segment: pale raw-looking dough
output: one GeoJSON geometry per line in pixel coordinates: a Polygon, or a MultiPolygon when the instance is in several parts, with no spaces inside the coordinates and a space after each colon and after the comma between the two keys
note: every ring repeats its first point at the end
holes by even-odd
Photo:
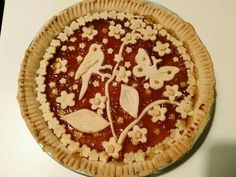
{"type": "Polygon", "coordinates": [[[61,118],[64,120],[68,123],[73,127],[79,131],[85,133],[95,133],[100,131],[107,127],[109,124],[104,118],[93,112],[87,109],[81,109],[77,111],[69,114],[61,118]]]}
{"type": "Polygon", "coordinates": [[[138,114],[139,100],[139,95],[136,89],[132,87],[122,84],[121,87],[121,92],[120,99],[119,99],[121,107],[128,113],[135,118],[137,118],[138,114]]]}
{"type": "MultiPolygon", "coordinates": [[[[40,134],[38,135],[37,133],[37,138],[39,142],[42,140],[49,139],[47,145],[47,147],[51,147],[46,149],[48,151],[52,154],[57,154],[54,156],[58,161],[63,162],[67,161],[64,163],[70,167],[77,168],[81,170],[86,166],[87,171],[92,173],[92,175],[97,174],[101,176],[113,176],[133,176],[136,171],[138,176],[138,172],[143,173],[147,172],[147,165],[148,167],[148,174],[152,171],[157,170],[159,169],[159,165],[167,164],[166,157],[164,160],[160,162],[160,158],[153,157],[150,161],[145,161],[145,157],[144,158],[141,154],[137,159],[139,160],[133,160],[136,161],[144,161],[144,162],[143,163],[139,163],[137,168],[137,163],[134,164],[134,168],[133,170],[133,166],[129,166],[125,165],[121,167],[120,166],[114,170],[113,166],[115,166],[112,161],[112,163],[103,163],[105,164],[101,166],[99,162],[99,167],[98,169],[105,169],[103,170],[97,170],[97,162],[93,163],[92,164],[92,160],[89,156],[90,162],[85,159],[81,160],[82,159],[75,159],[77,160],[72,159],[68,160],[68,156],[64,156],[67,158],[61,158],[61,154],[59,157],[58,152],[64,152],[65,147],[56,148],[56,150],[61,149],[59,150],[64,149],[61,151],[55,151],[55,141],[51,141],[54,139],[52,138],[50,139],[49,135],[45,136],[40,134]],[[152,169],[152,164],[155,168],[156,169],[152,169]],[[147,163],[151,162],[151,165],[147,163]],[[99,171],[105,171],[103,172],[99,173],[101,172],[99,171]],[[60,159],[57,158],[60,157],[60,159]]],[[[214,78],[212,78],[213,75],[211,71],[210,71],[211,67],[211,63],[209,62],[204,62],[209,58],[207,52],[204,52],[205,48],[203,47],[199,48],[199,42],[194,37],[196,37],[196,35],[191,35],[193,34],[191,28],[187,26],[183,26],[184,28],[180,31],[181,32],[177,31],[176,32],[177,37],[179,35],[181,40],[186,41],[190,46],[189,48],[193,55],[193,61],[195,61],[196,54],[198,59],[198,62],[196,62],[197,69],[199,69],[199,80],[201,81],[199,85],[198,84],[199,96],[199,100],[194,107],[195,108],[197,113],[200,112],[204,111],[204,112],[208,110],[209,107],[212,102],[209,103],[206,101],[208,97],[203,99],[202,97],[204,96],[202,92],[206,90],[209,92],[207,92],[206,92],[210,99],[212,98],[211,95],[214,91],[211,92],[207,89],[203,89],[206,87],[203,87],[205,82],[210,83],[213,87],[214,83],[214,78]],[[201,106],[201,111],[199,111],[198,106],[203,104],[204,105],[203,109],[201,106]],[[206,70],[210,72],[205,72],[206,70]],[[204,100],[204,102],[201,101],[204,100]]],[[[188,130],[190,135],[194,135],[194,137],[190,136],[184,136],[185,139],[181,140],[183,141],[178,140],[174,146],[170,145],[172,146],[166,150],[164,155],[166,155],[166,151],[168,155],[169,156],[165,156],[168,158],[167,160],[175,160],[175,159],[180,157],[180,155],[186,152],[191,146],[192,139],[197,135],[198,135],[199,126],[195,126],[188,130]]],[[[57,38],[61,39],[62,42],[70,39],[68,39],[71,33],[71,29],[75,29],[77,29],[81,26],[84,26],[88,21],[92,21],[95,16],[95,14],[91,15],[92,14],[89,14],[84,17],[80,17],[77,21],[70,25],[71,28],[66,27],[68,28],[63,32],[61,32],[57,38]]],[[[160,28],[162,28],[159,24],[155,26],[154,24],[155,29],[158,29],[158,33],[164,37],[166,36],[171,38],[168,39],[173,43],[174,46],[178,47],[178,51],[181,55],[184,61],[185,60],[190,61],[189,56],[184,52],[187,52],[183,45],[184,44],[173,37],[165,30],[160,28]],[[184,57],[184,56],[188,56],[189,57],[184,57]]],[[[154,11],[153,10],[150,6],[145,7],[145,5],[141,6],[137,6],[130,3],[135,3],[130,1],[126,3],[126,1],[122,0],[118,0],[122,2],[120,4],[120,2],[116,4],[118,6],[114,8],[122,7],[121,9],[126,9],[131,11],[132,13],[134,7],[136,8],[136,11],[145,12],[145,14],[152,15],[154,11]],[[123,5],[121,4],[126,4],[128,5],[123,5]]],[[[164,14],[164,15],[160,13],[160,16],[157,12],[157,18],[155,15],[154,18],[158,21],[166,25],[171,29],[173,28],[173,29],[175,33],[175,27],[178,26],[178,27],[183,25],[184,24],[186,25],[183,21],[179,22],[177,18],[177,22],[173,21],[173,16],[168,15],[164,14]]],[[[24,72],[24,70],[23,70],[21,76],[20,82],[21,86],[20,89],[22,89],[20,93],[22,93],[19,98],[22,104],[24,105],[28,103],[27,99],[24,98],[29,95],[27,91],[27,94],[24,93],[26,89],[31,83],[26,82],[26,87],[23,85],[22,80],[26,81],[25,77],[26,75],[28,78],[28,72],[24,72]]],[[[140,25],[142,20],[137,20],[140,22],[139,24],[135,22],[137,24],[128,24],[130,20],[131,19],[135,17],[131,14],[124,14],[120,13],[117,15],[117,19],[125,20],[123,19],[125,18],[130,19],[125,23],[125,27],[129,27],[131,25],[135,28],[140,25]]],[[[68,23],[73,19],[75,19],[74,15],[70,15],[77,12],[74,8],[70,8],[70,11],[65,11],[66,13],[63,12],[59,17],[63,19],[65,19],[66,23],[68,23]],[[73,9],[73,13],[69,13],[67,12],[72,12],[73,9]],[[69,21],[67,22],[67,18],[69,21]]],[[[91,9],[94,10],[93,8],[95,7],[93,3],[89,4],[90,1],[86,2],[87,3],[85,7],[84,5],[86,4],[80,3],[83,5],[79,5],[76,9],[83,9],[83,12],[90,12],[91,9]]],[[[39,124],[32,119],[30,114],[29,113],[33,111],[30,109],[21,109],[24,111],[24,115],[30,115],[26,117],[29,118],[32,123],[32,131],[34,131],[34,126],[39,124]]],[[[159,85],[155,83],[155,81],[160,78],[150,77],[149,78],[145,78],[147,83],[151,82],[151,80],[154,82],[149,84],[155,86],[154,88],[151,87],[150,89],[157,89],[162,85],[162,81],[160,85],[159,85]]],[[[54,53],[54,49],[53,48],[49,48],[43,57],[44,60],[48,60],[52,58],[54,53]]],[[[36,65],[29,65],[30,61],[34,61],[36,60],[32,60],[32,56],[30,55],[26,55],[25,60],[27,64],[23,65],[23,69],[30,67],[36,65]]],[[[133,122],[127,127],[131,129],[141,118],[147,110],[146,109],[143,111],[140,110],[141,112],[137,119],[133,120],[136,122],[133,122]]],[[[110,12],[101,12],[101,14],[100,15],[97,11],[98,15],[95,17],[100,16],[101,16],[101,19],[105,19],[112,18],[109,16],[110,12]]],[[[104,10],[104,5],[103,0],[96,0],[98,3],[96,7],[100,10],[104,10]]],[[[138,37],[135,33],[135,35],[129,35],[131,36],[130,43],[136,43],[138,39],[142,36],[138,37]]],[[[198,119],[197,120],[198,116],[196,119],[193,123],[197,122],[197,125],[202,125],[203,121],[205,122],[205,120],[203,116],[202,116],[198,119]]],[[[53,20],[52,23],[45,28],[46,29],[46,34],[52,34],[47,32],[53,27],[54,32],[55,31],[54,26],[55,25],[50,25],[55,23],[55,20],[53,20]]],[[[42,105],[43,100],[47,101],[46,100],[46,95],[44,99],[39,89],[38,92],[39,101],[42,105]]],[[[111,10],[114,6],[114,4],[115,3],[109,3],[107,4],[106,5],[106,9],[111,10]]],[[[52,47],[60,46],[60,41],[60,40],[57,40],[52,43],[52,47]]],[[[33,53],[39,53],[37,49],[36,51],[32,46],[29,51],[33,53]]],[[[193,113],[190,111],[190,113],[188,109],[186,113],[186,110],[180,114],[188,114],[187,117],[188,115],[193,113]]],[[[159,58],[155,59],[153,59],[151,55],[152,62],[153,63],[159,60],[159,58]]],[[[69,152],[70,150],[72,139],[66,144],[70,144],[70,146],[68,146],[69,152]]],[[[47,75],[45,71],[44,70],[45,74],[38,72],[37,73],[41,76],[47,75]]],[[[106,162],[108,158],[107,154],[104,152],[107,156],[103,156],[106,162]]],[[[191,73],[189,71],[188,73],[188,77],[193,77],[191,73]]],[[[173,71],[169,71],[170,75],[175,75],[173,71]]],[[[167,73],[167,68],[164,69],[166,70],[162,70],[166,75],[167,73]]],[[[119,145],[119,142],[124,142],[119,137],[118,142],[119,145]]],[[[41,35],[39,39],[44,39],[44,35],[41,35]]],[[[127,134],[128,129],[126,129],[123,133],[127,134]]],[[[143,32],[147,32],[148,27],[142,27],[147,30],[143,32]]],[[[169,51],[165,51],[165,55],[168,55],[169,51]]],[[[188,84],[192,85],[193,82],[188,81],[188,84]]],[[[47,36],[47,40],[45,41],[49,42],[51,41],[46,41],[51,38],[47,36]]],[[[173,101],[169,100],[170,101],[168,101],[171,105],[173,101]]],[[[43,44],[43,48],[45,48],[46,44],[43,44]]],[[[122,57],[118,57],[118,59],[122,60],[122,57]]],[[[180,107],[179,103],[175,104],[179,107],[180,107]]],[[[173,136],[177,133],[172,133],[172,137],[173,136]]],[[[151,32],[149,38],[153,37],[153,34],[151,37],[151,32]]],[[[106,110],[110,109],[109,105],[106,110]]],[[[40,60],[43,56],[39,56],[40,60]]],[[[185,108],[186,108],[186,104],[185,106],[181,106],[185,108]]],[[[182,119],[186,116],[183,115],[182,119]]],[[[209,87],[212,91],[212,87],[209,87]]],[[[161,105],[161,102],[157,103],[161,105]]],[[[180,112],[183,109],[179,109],[180,112]]],[[[178,129],[182,129],[180,128],[176,126],[178,129]]],[[[111,128],[112,126],[112,120],[111,123],[111,128]]],[[[208,83],[207,87],[208,88],[209,84],[208,83]]],[[[75,146],[76,145],[74,143],[73,146],[75,146]]],[[[57,20],[59,18],[55,18],[57,20]]],[[[32,69],[34,68],[36,67],[32,67],[32,69]]],[[[177,138],[179,140],[178,135],[177,138]]],[[[68,154],[66,151],[66,155],[68,154]]],[[[51,128],[54,129],[54,127],[51,128]]],[[[170,136],[169,139],[171,139],[170,136]]],[[[36,45],[31,45],[34,46],[36,45]]],[[[75,76],[70,76],[73,77],[75,76]]],[[[195,117],[195,112],[194,115],[195,117]]]]}
{"type": "Polygon", "coordinates": [[[156,64],[160,62],[162,60],[160,59],[156,59],[155,57],[151,57],[151,60],[145,49],[141,48],[140,47],[137,54],[135,57],[135,62],[138,64],[133,68],[133,72],[134,76],[139,77],[145,77],[145,80],[150,80],[150,87],[155,90],[162,88],[164,84],[164,81],[169,81],[173,79],[175,75],[179,72],[180,69],[176,67],[172,66],[163,66],[158,69],[157,70],[156,64]],[[152,58],[152,63],[151,61],[152,58]]]}
{"type": "Polygon", "coordinates": [[[81,64],[77,70],[75,75],[75,79],[80,79],[81,76],[82,80],[82,85],[79,96],[79,100],[81,100],[83,97],[88,87],[89,81],[93,73],[95,73],[101,76],[102,77],[102,81],[105,77],[110,77],[110,74],[104,74],[99,72],[100,69],[111,69],[111,67],[110,65],[106,65],[102,66],[105,57],[103,52],[101,49],[101,45],[96,44],[92,44],[89,49],[89,51],[87,55],[84,58],[81,64]],[[96,59],[96,60],[94,59],[95,57],[96,59]]]}

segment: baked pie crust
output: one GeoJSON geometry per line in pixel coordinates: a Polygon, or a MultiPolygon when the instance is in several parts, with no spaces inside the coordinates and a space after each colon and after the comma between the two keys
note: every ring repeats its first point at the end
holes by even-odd
{"type": "Polygon", "coordinates": [[[204,128],[209,119],[210,110],[214,99],[214,88],[215,82],[212,64],[207,50],[201,42],[192,26],[170,11],[150,4],[132,0],[87,0],[70,7],[52,18],[37,35],[27,50],[20,70],[18,98],[22,114],[31,132],[43,149],[50,154],[56,160],[68,168],[88,173],[94,176],[128,176],[145,175],[159,171],[161,167],[165,166],[179,159],[191,149],[193,144],[204,128]]]}

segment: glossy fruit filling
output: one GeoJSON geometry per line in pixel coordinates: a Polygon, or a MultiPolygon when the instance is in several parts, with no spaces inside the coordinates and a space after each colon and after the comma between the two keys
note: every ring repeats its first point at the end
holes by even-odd
{"type": "MultiPolygon", "coordinates": [[[[47,68],[46,83],[46,93],[48,101],[49,101],[51,110],[60,123],[65,125],[66,129],[66,133],[71,134],[73,140],[77,141],[99,151],[99,152],[104,150],[102,143],[109,140],[112,135],[111,129],[109,126],[99,132],[91,134],[80,132],[69,125],[61,119],[62,116],[76,111],[83,108],[91,109],[90,99],[95,97],[96,92],[105,95],[105,84],[108,79],[102,81],[100,76],[96,74],[93,74],[89,82],[88,88],[85,94],[81,100],[78,99],[82,83],[81,78],[75,81],[75,73],[82,62],[75,59],[78,55],[85,57],[88,52],[90,46],[95,43],[101,45],[101,48],[105,55],[104,65],[108,64],[114,67],[116,63],[114,60],[114,56],[118,53],[122,43],[122,41],[108,35],[109,29],[109,20],[97,20],[86,24],[86,28],[92,25],[99,33],[91,40],[82,37],[82,28],[78,29],[74,33],[69,39],[76,38],[76,41],[71,42],[70,40],[63,42],[61,46],[56,48],[56,53],[47,68]],[[62,109],[56,100],[62,90],[75,94],[75,105],[64,109],[62,109]],[[57,58],[62,58],[67,60],[67,71],[64,73],[55,74],[55,67],[57,64],[57,58]],[[74,46],[76,50],[72,51],[68,50],[62,52],[61,47],[64,46],[74,46]],[[93,83],[95,80],[99,82],[99,86],[94,87],[93,83]],[[67,79],[65,84],[60,83],[61,78],[67,79]],[[108,48],[112,48],[113,52],[108,54],[108,48]],[[103,43],[104,38],[108,39],[108,43],[103,43]],[[79,47],[81,43],[85,44],[84,48],[79,47]],[[49,86],[52,82],[56,84],[53,87],[49,86]]],[[[176,47],[172,45],[170,41],[158,34],[157,33],[155,41],[148,40],[146,41],[140,39],[134,44],[129,44],[123,48],[130,47],[133,51],[129,53],[124,49],[122,53],[123,61],[120,62],[119,66],[124,66],[126,62],[130,62],[130,67],[127,69],[131,71],[136,64],[135,59],[139,48],[143,48],[149,56],[153,56],[158,59],[161,58],[161,62],[157,63],[157,68],[164,66],[174,66],[180,69],[173,79],[165,82],[162,88],[155,90],[151,88],[145,89],[143,85],[145,81],[145,78],[137,78],[132,73],[127,84],[126,85],[134,87],[139,92],[139,108],[138,115],[149,104],[156,100],[162,99],[166,99],[163,95],[166,85],[179,85],[179,91],[183,93],[183,95],[177,99],[181,100],[184,96],[188,95],[186,91],[188,86],[187,81],[187,71],[183,60],[176,47]],[[158,40],[164,43],[169,43],[171,51],[171,53],[163,56],[159,56],[158,53],[153,51],[153,48],[158,40]],[[174,63],[173,59],[174,57],[178,57],[179,61],[174,63]]],[[[124,154],[131,151],[135,152],[141,149],[146,152],[147,147],[152,147],[163,141],[170,134],[170,129],[174,128],[177,119],[180,119],[180,114],[175,111],[175,105],[167,104],[162,104],[161,107],[167,108],[167,112],[165,113],[166,119],[165,121],[159,121],[155,123],[151,120],[151,116],[147,112],[138,124],[142,129],[144,127],[148,130],[146,143],[139,143],[136,145],[132,144],[131,139],[126,136],[121,153],[120,159],[122,159],[124,154]]],[[[113,80],[109,85],[109,89],[111,113],[115,132],[118,137],[121,133],[134,119],[134,118],[121,108],[119,101],[121,86],[124,83],[113,80]]],[[[114,22],[120,24],[126,33],[130,32],[129,28],[125,27],[124,22],[117,20],[114,22]]],[[[106,111],[104,111],[103,118],[108,120],[106,111]]],[[[111,73],[111,70],[106,69],[101,72],[111,73]]]]}

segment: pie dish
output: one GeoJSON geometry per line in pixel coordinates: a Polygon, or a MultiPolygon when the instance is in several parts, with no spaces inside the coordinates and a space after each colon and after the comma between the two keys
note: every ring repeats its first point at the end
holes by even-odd
{"type": "Polygon", "coordinates": [[[74,5],[55,16],[47,23],[32,42],[26,52],[20,72],[18,98],[23,116],[31,132],[43,149],[59,162],[70,169],[82,171],[94,176],[125,176],[148,175],[179,159],[191,149],[194,142],[201,133],[209,119],[210,110],[214,99],[214,89],[215,81],[211,59],[205,47],[198,37],[192,26],[171,12],[147,3],[131,0],[88,0],[74,5]]]}

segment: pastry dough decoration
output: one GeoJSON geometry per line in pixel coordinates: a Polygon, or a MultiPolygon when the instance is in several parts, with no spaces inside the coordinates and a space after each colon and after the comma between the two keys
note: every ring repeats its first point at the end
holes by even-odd
{"type": "Polygon", "coordinates": [[[85,21],[84,17],[80,17],[76,20],[80,26],[84,26],[85,25],[85,21]]]}
{"type": "Polygon", "coordinates": [[[94,37],[95,36],[98,34],[98,31],[94,29],[94,26],[92,25],[88,27],[83,27],[82,30],[83,30],[82,37],[85,38],[89,38],[87,39],[92,40],[94,37]]]}
{"type": "Polygon", "coordinates": [[[68,40],[68,37],[66,33],[61,32],[61,34],[60,32],[57,38],[62,42],[66,42],[64,41],[68,40]]]}
{"type": "Polygon", "coordinates": [[[98,161],[99,157],[99,154],[94,148],[91,152],[90,150],[89,157],[88,159],[92,161],[98,161]]]}
{"type": "Polygon", "coordinates": [[[80,55],[79,54],[76,58],[76,59],[78,62],[82,62],[83,61],[83,57],[80,55]]]}
{"type": "Polygon", "coordinates": [[[119,54],[115,54],[114,61],[116,61],[118,63],[122,61],[123,61],[123,57],[119,54]]]}
{"type": "Polygon", "coordinates": [[[146,156],[145,152],[141,151],[143,150],[139,150],[134,154],[134,158],[136,162],[140,162],[145,161],[145,156],[146,156]]]}
{"type": "Polygon", "coordinates": [[[108,54],[112,54],[113,53],[113,49],[112,48],[108,48],[107,52],[108,54]]]}
{"type": "Polygon", "coordinates": [[[132,117],[137,118],[138,114],[139,100],[139,95],[136,89],[132,87],[122,84],[121,87],[121,92],[119,100],[121,106],[126,112],[132,116],[132,117]]]}
{"type": "Polygon", "coordinates": [[[117,120],[118,125],[119,124],[123,124],[124,122],[124,118],[123,117],[119,117],[117,120]]]}
{"type": "Polygon", "coordinates": [[[63,134],[61,138],[61,141],[65,147],[66,146],[69,144],[70,144],[71,140],[71,135],[69,134],[63,134]]]}
{"type": "Polygon", "coordinates": [[[116,39],[120,39],[122,35],[126,34],[125,33],[125,30],[121,28],[123,27],[119,24],[116,25],[110,25],[109,27],[109,31],[108,35],[111,37],[115,37],[116,39]]]}
{"type": "Polygon", "coordinates": [[[68,114],[61,118],[62,119],[68,123],[70,125],[79,131],[83,133],[95,133],[100,131],[106,128],[109,124],[104,118],[94,112],[87,109],[81,109],[72,113],[68,114]]]}
{"type": "Polygon", "coordinates": [[[59,47],[61,44],[60,40],[55,39],[54,38],[50,44],[50,46],[57,47],[59,47]]]}
{"type": "Polygon", "coordinates": [[[72,37],[71,39],[70,37],[70,42],[74,42],[73,43],[77,41],[77,38],[76,37],[72,37]]]}
{"type": "Polygon", "coordinates": [[[117,14],[117,19],[123,21],[126,16],[126,13],[122,12],[118,13],[117,14]]]}
{"type": "Polygon", "coordinates": [[[161,55],[161,57],[165,55],[166,54],[170,54],[171,53],[171,49],[168,47],[170,46],[169,43],[163,43],[159,41],[158,42],[157,40],[156,45],[153,49],[156,53],[157,51],[160,57],[161,55]]]}
{"type": "Polygon", "coordinates": [[[96,93],[94,98],[91,98],[89,101],[92,106],[91,107],[92,111],[93,110],[99,109],[97,108],[103,109],[105,108],[105,104],[107,99],[106,96],[102,96],[101,93],[96,93]]]}
{"type": "Polygon", "coordinates": [[[104,111],[103,113],[103,109],[97,109],[97,114],[101,116],[102,114],[103,116],[104,111]]]}
{"type": "Polygon", "coordinates": [[[80,151],[80,147],[79,149],[80,143],[72,141],[70,141],[68,148],[68,150],[72,153],[76,153],[80,151]]]}
{"type": "Polygon", "coordinates": [[[57,57],[56,62],[54,65],[55,69],[55,73],[58,74],[61,72],[65,73],[67,70],[67,66],[66,68],[67,62],[67,60],[59,58],[58,59],[57,57]]]}
{"type": "Polygon", "coordinates": [[[177,98],[181,96],[182,96],[182,94],[179,90],[178,92],[179,86],[177,85],[172,85],[174,86],[166,85],[165,89],[166,89],[163,93],[163,95],[173,101],[177,98]]]}
{"type": "Polygon", "coordinates": [[[64,45],[61,47],[61,51],[65,52],[68,48],[66,45],[64,45]]]}
{"type": "Polygon", "coordinates": [[[146,23],[141,19],[132,19],[130,20],[131,26],[130,24],[130,29],[134,30],[138,30],[138,29],[146,27],[146,23]]]}
{"type": "Polygon", "coordinates": [[[182,120],[178,119],[175,125],[176,127],[177,128],[178,128],[181,133],[183,130],[185,130],[185,129],[187,125],[186,121],[184,120],[182,120]]]}
{"type": "Polygon", "coordinates": [[[79,79],[82,78],[82,85],[81,90],[79,95],[79,99],[80,101],[83,97],[88,87],[89,81],[93,73],[95,73],[102,77],[102,81],[104,81],[105,78],[109,78],[112,76],[109,74],[105,73],[105,74],[100,72],[99,70],[104,69],[112,69],[112,66],[110,65],[106,65],[102,66],[105,57],[103,52],[101,49],[101,45],[96,44],[92,44],[89,49],[89,51],[87,55],[84,58],[82,62],[77,70],[75,75],[75,79],[79,79]]]}
{"type": "Polygon", "coordinates": [[[128,153],[123,154],[125,155],[124,156],[123,162],[127,164],[132,164],[133,163],[135,159],[134,156],[134,152],[132,151],[128,153]]]}
{"type": "Polygon", "coordinates": [[[154,29],[149,25],[147,26],[145,27],[147,28],[142,28],[141,27],[140,32],[143,36],[142,39],[146,41],[149,40],[153,41],[156,40],[156,35],[158,34],[158,30],[154,29]]]}
{"type": "Polygon", "coordinates": [[[155,105],[153,108],[148,111],[148,114],[153,117],[151,119],[155,124],[158,120],[162,121],[165,121],[166,117],[165,116],[166,111],[167,113],[167,109],[164,107],[161,108],[159,105],[155,105]]]}
{"type": "MultiPolygon", "coordinates": [[[[183,59],[187,69],[188,79],[187,84],[188,87],[187,92],[193,95],[196,82],[194,76],[194,67],[183,43],[172,36],[159,24],[151,26],[144,19],[123,12],[119,13],[114,11],[89,14],[74,21],[61,32],[56,39],[52,40],[40,64],[40,69],[36,72],[40,75],[36,78],[37,88],[37,99],[42,105],[40,109],[45,111],[44,118],[48,123],[49,127],[53,129],[56,135],[71,152],[80,152],[82,156],[91,160],[106,162],[109,160],[109,156],[118,159],[124,140],[128,135],[132,140],[132,142],[135,146],[138,142],[146,143],[146,138],[147,130],[136,125],[142,118],[147,113],[152,116],[152,122],[164,121],[167,110],[165,107],[161,107],[161,104],[171,104],[176,105],[176,112],[180,113],[182,118],[185,119],[189,116],[193,115],[192,105],[192,101],[184,99],[179,102],[175,102],[176,99],[182,96],[178,85],[171,86],[166,84],[163,95],[170,100],[159,100],[152,102],[144,108],[138,116],[139,111],[138,108],[139,96],[137,90],[130,86],[122,84],[121,87],[120,105],[126,112],[136,119],[127,126],[118,138],[113,127],[110,104],[109,85],[114,79],[117,81],[112,84],[122,81],[127,84],[131,76],[131,72],[125,69],[133,65],[122,56],[124,48],[126,53],[130,54],[133,50],[128,44],[133,45],[137,43],[139,39],[144,40],[156,41],[157,35],[165,36],[170,42],[163,43],[158,40],[152,50],[161,57],[171,53],[170,43],[177,47],[177,49],[182,58],[173,57],[173,61],[177,62],[183,59]],[[98,95],[91,99],[92,109],[97,110],[97,113],[90,110],[82,109],[63,116],[62,119],[68,122],[71,126],[84,133],[92,133],[101,131],[110,125],[113,135],[109,140],[102,143],[105,151],[99,152],[85,145],[79,148],[80,144],[72,140],[70,135],[66,133],[64,125],[60,125],[49,109],[50,105],[46,104],[45,83],[46,67],[56,51],[56,48],[61,46],[64,41],[76,42],[77,38],[73,37],[69,38],[77,29],[82,28],[82,37],[92,41],[98,32],[93,25],[86,27],[85,23],[101,19],[107,20],[108,18],[121,20],[128,19],[123,25],[132,30],[126,33],[122,26],[114,21],[110,21],[108,36],[120,39],[122,43],[118,54],[114,54],[114,60],[117,64],[113,67],[110,65],[103,65],[104,59],[104,54],[100,44],[90,44],[89,51],[85,57],[79,56],[77,58],[79,65],[74,77],[77,80],[82,79],[82,85],[79,96],[79,100],[82,99],[87,89],[92,74],[100,75],[102,83],[107,78],[105,85],[105,96],[98,95]],[[102,117],[104,108],[106,108],[108,121],[102,117]],[[111,69],[112,73],[99,72],[103,69],[111,69]],[[122,92],[122,88],[125,90],[126,96],[122,92]],[[128,93],[129,99],[127,97],[128,93]]],[[[157,67],[163,59],[158,59],[153,56],[149,57],[148,53],[144,48],[139,48],[135,58],[136,65],[133,68],[133,75],[138,78],[144,77],[145,81],[144,88],[150,90],[150,89],[157,90],[162,88],[165,82],[170,81],[178,74],[179,68],[172,66],[167,66],[157,67]]],[[[166,137],[162,144],[170,144],[180,138],[186,124],[186,120],[177,120],[176,129],[171,129],[170,136],[166,137]]],[[[56,101],[60,103],[62,110],[75,104],[73,92],[69,94],[65,91],[62,91],[56,101]]],[[[131,152],[124,157],[124,162],[129,164],[136,161],[137,162],[145,160],[146,153],[140,150],[135,153],[131,152]]],[[[58,58],[54,66],[56,75],[62,72],[67,72],[67,60],[58,58]]],[[[77,49],[73,46],[68,46],[64,45],[60,48],[64,51],[68,50],[73,51],[77,49]]],[[[159,153],[158,148],[162,150],[159,145],[151,149],[156,149],[153,153],[159,153]]],[[[85,43],[79,43],[79,49],[85,49],[85,43]]],[[[108,38],[103,38],[102,45],[108,44],[108,38]]],[[[99,82],[92,82],[94,87],[100,86],[99,82]]],[[[116,120],[123,125],[124,118],[116,120]]],[[[110,50],[107,52],[113,55],[113,51],[110,50]]],[[[78,89],[78,85],[75,86],[74,90],[78,89]]],[[[53,90],[56,84],[51,86],[53,90]]],[[[132,85],[138,85],[134,83],[132,85]]]]}
{"type": "Polygon", "coordinates": [[[132,52],[132,48],[130,47],[128,47],[124,50],[128,53],[131,53],[132,52]]]}
{"type": "Polygon", "coordinates": [[[75,96],[75,94],[73,93],[68,93],[65,91],[63,91],[59,94],[61,95],[57,98],[56,99],[57,103],[60,103],[62,109],[64,109],[70,106],[74,106],[75,102],[74,100],[75,96]]]}
{"type": "Polygon", "coordinates": [[[66,26],[64,30],[64,32],[68,37],[74,34],[74,31],[71,27],[67,26],[66,26]]]}
{"type": "Polygon", "coordinates": [[[91,151],[91,147],[90,149],[87,145],[84,144],[80,149],[80,155],[83,157],[87,158],[89,155],[91,151]]]}
{"type": "Polygon", "coordinates": [[[182,137],[179,131],[179,129],[171,129],[170,132],[170,137],[175,141],[176,141],[182,137]]]}
{"type": "Polygon", "coordinates": [[[85,46],[85,42],[84,44],[83,42],[79,44],[79,48],[84,49],[86,45],[85,46]]]}
{"type": "Polygon", "coordinates": [[[148,82],[146,83],[144,83],[143,86],[145,89],[149,89],[150,85],[148,82]]]}
{"type": "Polygon", "coordinates": [[[122,147],[122,145],[116,142],[116,141],[114,137],[112,137],[108,140],[110,141],[104,141],[102,144],[105,149],[106,153],[110,156],[111,156],[116,159],[119,158],[119,152],[121,151],[122,147]]]}
{"type": "MultiPolygon", "coordinates": [[[[46,74],[46,68],[49,63],[47,60],[44,60],[40,61],[40,66],[38,70],[37,69],[37,74],[39,74],[39,78],[41,76],[45,76],[46,74]]],[[[37,78],[36,79],[37,81],[37,78]]]]}
{"type": "Polygon", "coordinates": [[[125,44],[130,44],[128,43],[132,44],[136,44],[138,39],[141,38],[141,35],[137,33],[128,33],[125,35],[126,36],[121,39],[125,44]]]}
{"type": "Polygon", "coordinates": [[[147,141],[147,129],[145,128],[141,128],[137,125],[134,126],[132,131],[128,132],[128,137],[131,138],[131,143],[132,141],[133,145],[137,145],[139,142],[144,143],[147,141]]]}
{"type": "Polygon", "coordinates": [[[177,57],[173,57],[173,61],[176,62],[180,61],[179,60],[179,58],[177,57]]]}
{"type": "Polygon", "coordinates": [[[138,150],[138,151],[134,153],[133,151],[124,154],[124,158],[123,162],[127,164],[132,164],[134,162],[140,162],[145,161],[146,153],[141,150],[138,150]]]}
{"type": "Polygon", "coordinates": [[[177,107],[176,108],[176,112],[180,113],[182,118],[185,119],[188,117],[186,116],[192,116],[193,114],[192,102],[188,99],[183,100],[181,101],[179,106],[177,107]]]}
{"type": "Polygon", "coordinates": [[[104,162],[102,163],[106,163],[108,161],[109,157],[107,153],[103,151],[104,152],[100,152],[99,155],[99,161],[104,162]]]}
{"type": "Polygon", "coordinates": [[[125,62],[124,66],[127,68],[130,68],[131,67],[131,63],[129,62],[125,62]]]}
{"type": "Polygon", "coordinates": [[[59,80],[60,84],[65,84],[66,83],[66,79],[64,78],[62,78],[59,80]]]}
{"type": "MultiPolygon", "coordinates": [[[[72,21],[71,25],[70,23],[70,28],[74,31],[79,29],[80,25],[78,22],[74,21],[72,21]]],[[[72,40],[71,42],[73,42],[72,40]]]]}
{"type": "MultiPolygon", "coordinates": [[[[50,88],[55,88],[56,87],[56,83],[54,82],[50,82],[49,85],[50,88]]],[[[36,82],[38,85],[37,81],[36,82]]],[[[40,78],[39,76],[38,78],[40,78]]]]}
{"type": "Polygon", "coordinates": [[[151,62],[151,60],[146,51],[142,48],[141,47],[138,51],[138,54],[136,55],[135,60],[137,64],[133,69],[133,75],[139,78],[140,77],[145,77],[145,81],[149,79],[150,85],[151,88],[155,90],[162,88],[164,84],[164,81],[169,81],[173,79],[175,75],[179,72],[180,69],[176,67],[170,66],[163,66],[158,69],[157,70],[156,64],[161,61],[160,60],[152,60],[154,59],[153,57],[151,62]]]}
{"type": "Polygon", "coordinates": [[[103,38],[102,42],[105,44],[109,43],[108,42],[108,39],[107,38],[103,38]]]}
{"type": "Polygon", "coordinates": [[[96,79],[95,81],[92,82],[94,83],[92,83],[94,87],[99,87],[100,84],[99,83],[96,79]]]}
{"type": "Polygon", "coordinates": [[[123,81],[124,83],[128,83],[129,79],[128,79],[131,75],[131,71],[127,70],[126,69],[125,67],[121,66],[120,65],[119,69],[116,74],[116,81],[119,82],[123,81]]]}
{"type": "Polygon", "coordinates": [[[68,47],[69,51],[75,51],[75,47],[74,46],[70,46],[68,47]]]}

